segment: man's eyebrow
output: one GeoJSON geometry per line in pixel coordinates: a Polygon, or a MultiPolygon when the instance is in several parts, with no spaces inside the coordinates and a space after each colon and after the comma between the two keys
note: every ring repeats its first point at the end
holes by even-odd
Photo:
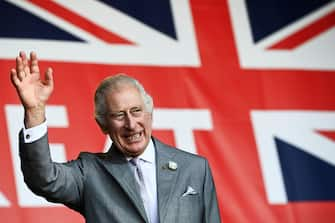
{"type": "Polygon", "coordinates": [[[108,113],[113,113],[126,112],[128,110],[139,109],[143,109],[143,106],[139,105],[135,106],[134,106],[126,110],[116,110],[108,111],[108,113]]]}

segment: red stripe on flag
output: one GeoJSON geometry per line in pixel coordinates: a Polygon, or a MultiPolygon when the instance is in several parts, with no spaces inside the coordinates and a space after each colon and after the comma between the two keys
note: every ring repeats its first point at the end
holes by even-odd
{"type": "Polygon", "coordinates": [[[316,131],[323,136],[324,136],[330,139],[331,140],[335,141],[335,131],[316,131]]]}
{"type": "Polygon", "coordinates": [[[311,39],[330,28],[335,25],[335,10],[327,15],[311,24],[307,26],[307,27],[284,39],[268,48],[268,49],[272,49],[291,50],[301,45],[311,39]]]}
{"type": "Polygon", "coordinates": [[[111,32],[96,24],[77,14],[51,1],[49,1],[30,0],[30,3],[31,2],[48,11],[54,14],[58,17],[62,18],[67,21],[93,35],[99,39],[100,39],[108,43],[129,44],[133,44],[133,43],[111,32]]]}

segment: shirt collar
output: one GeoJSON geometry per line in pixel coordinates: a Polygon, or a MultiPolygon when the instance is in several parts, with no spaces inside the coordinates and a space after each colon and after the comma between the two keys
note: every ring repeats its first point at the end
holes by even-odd
{"type": "Polygon", "coordinates": [[[146,148],[143,153],[138,157],[146,162],[153,163],[155,162],[155,151],[154,146],[152,140],[150,140],[146,148]]]}
{"type": "MultiPolygon", "coordinates": [[[[142,154],[137,157],[139,158],[146,162],[153,163],[155,162],[155,150],[154,145],[152,140],[151,138],[147,146],[142,154]]],[[[128,161],[132,159],[132,157],[126,157],[126,158],[128,161]]]]}

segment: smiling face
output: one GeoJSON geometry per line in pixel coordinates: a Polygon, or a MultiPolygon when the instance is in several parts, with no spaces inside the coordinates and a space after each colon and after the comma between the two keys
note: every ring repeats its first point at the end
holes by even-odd
{"type": "Polygon", "coordinates": [[[145,106],[140,93],[135,86],[127,84],[106,93],[105,97],[107,112],[106,117],[106,125],[105,132],[109,135],[113,142],[118,148],[122,152],[127,156],[131,156],[134,157],[140,155],[144,151],[150,140],[152,131],[152,114],[145,110],[145,106]]]}

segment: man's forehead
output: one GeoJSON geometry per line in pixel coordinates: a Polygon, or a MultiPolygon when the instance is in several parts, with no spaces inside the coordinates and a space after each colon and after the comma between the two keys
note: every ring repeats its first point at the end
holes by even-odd
{"type": "Polygon", "coordinates": [[[105,96],[106,96],[106,102],[108,107],[112,106],[113,107],[123,108],[140,107],[144,106],[144,102],[142,97],[140,93],[136,87],[132,86],[125,86],[124,88],[120,88],[109,91],[105,96]]]}
{"type": "Polygon", "coordinates": [[[133,84],[128,82],[118,82],[120,83],[116,83],[116,84],[109,87],[106,92],[106,95],[110,94],[123,92],[126,91],[136,91],[139,95],[140,93],[140,92],[137,87],[133,84]]]}

